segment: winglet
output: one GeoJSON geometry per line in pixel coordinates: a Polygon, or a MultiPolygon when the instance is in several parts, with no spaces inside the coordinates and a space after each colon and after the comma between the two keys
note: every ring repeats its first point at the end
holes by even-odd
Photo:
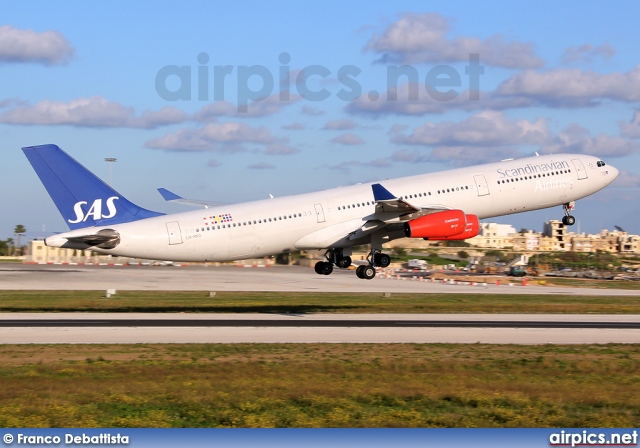
{"type": "Polygon", "coordinates": [[[396,199],[396,197],[380,184],[373,184],[372,187],[374,198],[376,202],[392,200],[396,199]]]}

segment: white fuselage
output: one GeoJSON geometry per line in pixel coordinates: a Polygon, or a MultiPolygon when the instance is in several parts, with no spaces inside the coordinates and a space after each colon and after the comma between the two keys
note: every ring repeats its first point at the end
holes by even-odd
{"type": "MultiPolygon", "coordinates": [[[[179,261],[223,261],[265,256],[303,249],[318,249],[345,247],[368,242],[366,238],[351,240],[346,237],[374,218],[375,206],[371,184],[360,184],[316,192],[160,216],[123,224],[80,229],[47,238],[46,245],[61,246],[67,238],[105,229],[115,229],[120,235],[120,243],[113,249],[94,249],[99,252],[132,257],[179,261]]],[[[565,204],[593,194],[611,183],[619,173],[613,166],[599,166],[597,157],[567,154],[526,158],[383,181],[382,185],[390,192],[416,207],[458,209],[481,219],[529,211],[565,204]]],[[[388,236],[393,239],[404,236],[400,231],[388,236]]]]}

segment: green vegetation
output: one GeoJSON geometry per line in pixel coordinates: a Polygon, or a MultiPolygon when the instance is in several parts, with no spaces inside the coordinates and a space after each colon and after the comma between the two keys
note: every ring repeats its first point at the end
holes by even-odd
{"type": "Polygon", "coordinates": [[[0,256],[19,256],[23,254],[26,248],[21,244],[21,237],[23,237],[27,230],[23,225],[19,224],[14,227],[14,234],[17,239],[17,244],[13,238],[9,238],[6,240],[0,240],[0,256]]]}
{"type": "Polygon", "coordinates": [[[530,259],[530,264],[534,265],[538,263],[548,265],[552,268],[594,269],[595,270],[610,270],[621,265],[621,260],[616,255],[606,252],[598,251],[594,253],[562,252],[542,253],[538,254],[530,259]]]}
{"type": "Polygon", "coordinates": [[[465,251],[461,250],[462,251],[458,251],[457,256],[462,259],[466,259],[469,258],[469,253],[465,251]]]}
{"type": "MultiPolygon", "coordinates": [[[[474,294],[472,286],[468,288],[469,293],[451,294],[393,294],[389,297],[376,293],[323,293],[241,292],[218,292],[215,297],[209,297],[208,292],[188,291],[120,291],[108,300],[101,291],[0,291],[0,312],[54,312],[77,311],[116,312],[160,312],[307,313],[536,313],[579,313],[640,314],[640,296],[594,296],[566,295],[474,294]]],[[[553,279],[554,283],[564,283],[565,279],[553,279]]]]}
{"type": "Polygon", "coordinates": [[[446,258],[440,257],[436,252],[432,252],[427,255],[418,254],[404,251],[404,255],[400,255],[400,251],[397,252],[394,250],[395,255],[391,258],[395,262],[406,262],[412,259],[419,259],[424,260],[428,263],[432,265],[443,265],[454,264],[458,267],[462,267],[467,266],[468,262],[467,260],[454,260],[446,258]]]}
{"type": "Polygon", "coordinates": [[[38,345],[0,346],[2,387],[0,391],[0,427],[392,427],[637,427],[640,422],[640,345],[544,346],[409,344],[207,344],[159,345],[38,345]]]}

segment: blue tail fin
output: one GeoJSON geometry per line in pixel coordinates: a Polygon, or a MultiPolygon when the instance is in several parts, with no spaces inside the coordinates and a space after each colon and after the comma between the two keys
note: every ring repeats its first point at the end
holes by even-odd
{"type": "Polygon", "coordinates": [[[21,148],[22,149],[71,230],[87,227],[108,225],[134,221],[163,214],[142,208],[129,201],[106,184],[87,169],[54,144],[21,148]]]}

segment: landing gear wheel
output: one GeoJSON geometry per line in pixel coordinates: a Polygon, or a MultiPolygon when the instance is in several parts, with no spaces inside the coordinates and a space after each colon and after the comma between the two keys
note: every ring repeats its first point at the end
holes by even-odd
{"type": "Polygon", "coordinates": [[[365,265],[362,270],[361,273],[362,277],[361,278],[365,279],[370,280],[374,278],[376,274],[376,271],[374,267],[370,265],[365,265]]]}
{"type": "Polygon", "coordinates": [[[317,274],[322,275],[329,275],[331,274],[333,270],[333,266],[331,263],[319,261],[315,264],[314,269],[317,274]]]}
{"type": "Polygon", "coordinates": [[[379,266],[385,268],[389,266],[391,262],[391,260],[390,256],[384,253],[376,253],[374,257],[374,262],[376,266],[379,266]]]}
{"type": "Polygon", "coordinates": [[[347,256],[339,259],[338,260],[336,263],[336,265],[340,268],[345,269],[349,267],[351,265],[352,261],[351,257],[347,256]]]}
{"type": "Polygon", "coordinates": [[[376,274],[376,271],[374,267],[370,265],[360,265],[356,270],[356,274],[358,278],[365,279],[369,280],[374,278],[376,274]]]}
{"type": "Polygon", "coordinates": [[[562,223],[567,226],[571,226],[575,224],[575,218],[570,214],[571,212],[575,207],[575,201],[563,204],[563,210],[564,208],[565,215],[562,219],[562,223]]]}

